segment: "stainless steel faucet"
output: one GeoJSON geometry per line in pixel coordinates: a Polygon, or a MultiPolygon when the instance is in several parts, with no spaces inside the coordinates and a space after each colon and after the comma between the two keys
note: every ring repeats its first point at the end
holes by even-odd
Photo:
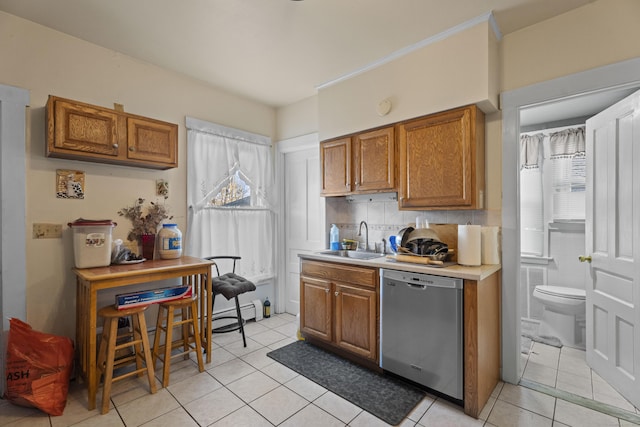
{"type": "Polygon", "coordinates": [[[368,238],[368,226],[366,222],[365,221],[361,221],[359,227],[358,236],[361,236],[362,229],[362,225],[364,225],[366,234],[365,235],[365,251],[368,251],[369,249],[368,238]]]}

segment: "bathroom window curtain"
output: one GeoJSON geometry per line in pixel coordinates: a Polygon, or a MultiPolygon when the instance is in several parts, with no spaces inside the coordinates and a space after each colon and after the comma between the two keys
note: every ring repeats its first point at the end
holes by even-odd
{"type": "Polygon", "coordinates": [[[522,190],[520,196],[521,226],[521,253],[530,255],[542,256],[544,249],[544,212],[542,175],[539,163],[540,151],[544,137],[542,133],[531,135],[520,135],[520,177],[522,190]]]}
{"type": "Polygon", "coordinates": [[[272,148],[270,138],[187,117],[186,121],[188,146],[187,179],[188,224],[185,248],[186,254],[198,257],[221,255],[240,255],[243,259],[238,263],[236,273],[256,282],[274,277],[274,264],[275,192],[275,182],[273,170],[272,148]]]}
{"type": "Polygon", "coordinates": [[[553,220],[585,220],[586,204],[585,196],[586,184],[585,132],[584,127],[568,129],[550,134],[549,146],[553,177],[553,220]]]}

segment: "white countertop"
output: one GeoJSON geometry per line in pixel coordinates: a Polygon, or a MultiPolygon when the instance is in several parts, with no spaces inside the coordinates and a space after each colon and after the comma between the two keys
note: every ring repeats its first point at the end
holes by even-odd
{"type": "Polygon", "coordinates": [[[395,261],[383,256],[371,259],[364,260],[317,253],[301,253],[297,255],[302,259],[306,259],[338,263],[389,269],[426,274],[480,281],[490,276],[501,269],[501,265],[497,264],[493,265],[483,265],[474,267],[458,265],[458,264],[445,267],[436,267],[419,264],[395,261]]]}

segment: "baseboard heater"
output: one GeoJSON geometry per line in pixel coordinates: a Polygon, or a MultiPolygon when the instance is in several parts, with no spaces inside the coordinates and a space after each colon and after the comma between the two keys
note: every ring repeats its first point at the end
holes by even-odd
{"type": "MultiPolygon", "coordinates": [[[[246,321],[253,320],[258,321],[263,319],[263,308],[261,300],[254,300],[244,304],[240,304],[241,317],[246,321]]],[[[214,319],[221,317],[236,317],[236,309],[235,304],[222,310],[216,311],[213,312],[212,317],[214,319]]],[[[236,323],[237,325],[237,320],[226,318],[223,318],[214,320],[213,329],[219,328],[236,323]]]]}

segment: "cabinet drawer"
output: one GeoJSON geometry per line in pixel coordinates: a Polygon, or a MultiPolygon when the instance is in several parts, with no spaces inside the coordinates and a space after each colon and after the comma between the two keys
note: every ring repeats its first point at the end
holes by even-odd
{"type": "Polygon", "coordinates": [[[375,289],[378,282],[378,270],[375,268],[370,268],[353,265],[342,264],[303,260],[301,262],[301,275],[310,276],[343,283],[349,283],[363,286],[375,289]]]}

